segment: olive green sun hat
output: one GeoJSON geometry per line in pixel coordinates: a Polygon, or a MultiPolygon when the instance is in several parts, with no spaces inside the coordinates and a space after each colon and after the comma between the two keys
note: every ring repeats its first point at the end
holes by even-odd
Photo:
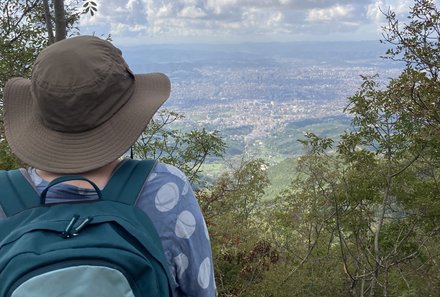
{"type": "Polygon", "coordinates": [[[126,152],[142,133],[154,114],[170,95],[170,82],[167,76],[161,73],[133,74],[124,60],[120,50],[109,42],[93,36],[77,36],[50,45],[39,54],[34,64],[31,79],[13,78],[6,83],[4,91],[4,121],[6,138],[13,153],[21,160],[33,167],[55,173],[81,173],[101,167],[115,160],[126,152]]]}

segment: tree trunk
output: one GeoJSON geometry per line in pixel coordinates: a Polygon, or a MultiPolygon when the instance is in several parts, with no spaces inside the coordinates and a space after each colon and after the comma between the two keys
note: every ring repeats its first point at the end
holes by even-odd
{"type": "MultiPolygon", "coordinates": [[[[364,292],[365,294],[365,281],[366,283],[365,277],[362,277],[361,281],[360,296],[360,297],[364,297],[365,296],[364,292]]],[[[365,276],[366,271],[365,267],[363,271],[363,272],[365,276]]]]}
{"type": "Polygon", "coordinates": [[[47,32],[48,34],[48,40],[49,44],[53,44],[55,42],[55,38],[54,38],[52,22],[51,18],[51,14],[49,5],[48,0],[43,0],[44,12],[45,19],[47,32]]]}
{"type": "Polygon", "coordinates": [[[55,25],[55,41],[59,41],[65,39],[67,34],[66,27],[66,23],[64,5],[64,0],[54,0],[54,5],[55,25]]]}
{"type": "MultiPolygon", "coordinates": [[[[384,223],[386,208],[389,200],[393,175],[391,171],[391,161],[389,157],[387,159],[387,168],[385,190],[384,194],[383,201],[380,207],[379,219],[375,234],[374,243],[375,267],[372,276],[370,292],[371,297],[375,296],[375,291],[377,284],[377,279],[379,275],[379,271],[382,265],[382,260],[380,246],[380,236],[382,227],[384,223]]],[[[387,155],[389,156],[391,155],[390,150],[387,155]]]]}

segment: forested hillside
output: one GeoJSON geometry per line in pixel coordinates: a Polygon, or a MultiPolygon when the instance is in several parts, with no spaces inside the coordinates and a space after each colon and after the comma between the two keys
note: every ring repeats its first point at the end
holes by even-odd
{"type": "Polygon", "coordinates": [[[397,20],[392,11],[386,13],[388,24],[383,30],[384,41],[390,48],[384,55],[390,63],[403,60],[406,66],[400,75],[385,85],[379,85],[377,76],[365,76],[357,92],[348,98],[345,112],[352,116],[353,131],[344,133],[337,142],[329,138],[321,138],[310,132],[302,142],[308,151],[298,161],[295,177],[287,188],[271,201],[261,201],[267,180],[261,169],[262,164],[256,161],[243,165],[235,172],[219,179],[217,185],[200,198],[206,202],[205,212],[212,217],[210,221],[217,261],[218,285],[223,296],[436,296],[440,294],[439,279],[439,218],[440,212],[438,135],[440,120],[438,111],[440,94],[439,70],[440,58],[438,50],[440,29],[439,12],[432,1],[416,0],[406,20],[397,20]]]}
{"type": "MultiPolygon", "coordinates": [[[[231,170],[224,172],[208,185],[201,180],[201,167],[208,157],[221,157],[227,148],[220,131],[210,131],[200,128],[187,132],[169,127],[182,115],[168,111],[161,112],[152,122],[134,148],[135,158],[154,158],[179,166],[196,186],[197,195],[208,225],[213,248],[217,287],[220,296],[440,296],[440,290],[440,52],[440,10],[432,0],[414,0],[406,19],[398,19],[393,11],[384,12],[388,22],[383,29],[383,42],[390,49],[382,54],[388,63],[404,63],[405,67],[399,76],[384,83],[381,74],[365,76],[356,93],[349,97],[344,111],[351,119],[352,129],[334,138],[318,137],[316,131],[309,131],[300,142],[306,152],[297,159],[282,163],[272,172],[266,160],[244,158],[233,163],[231,170]],[[269,178],[284,171],[292,175],[271,185],[269,178]]],[[[2,10],[9,12],[2,16],[0,31],[0,90],[8,78],[15,76],[29,76],[33,58],[48,43],[47,28],[40,5],[29,6],[26,0],[13,5],[8,1],[0,1],[2,10]]],[[[1,127],[0,133],[0,169],[8,169],[22,165],[9,152],[1,127]]],[[[81,13],[71,7],[66,10],[68,34],[76,33],[75,24],[81,13]]]]}

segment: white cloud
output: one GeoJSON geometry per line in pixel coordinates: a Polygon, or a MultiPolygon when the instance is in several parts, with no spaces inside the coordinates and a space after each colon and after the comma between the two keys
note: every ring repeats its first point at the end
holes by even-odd
{"type": "Polygon", "coordinates": [[[123,34],[135,32],[140,32],[148,29],[148,18],[147,9],[144,2],[141,0],[131,0],[127,1],[123,0],[110,0],[112,1],[95,0],[99,11],[93,16],[87,15],[81,18],[81,26],[95,26],[109,28],[110,32],[99,32],[103,34],[111,33],[113,35],[123,34]]]}
{"type": "Polygon", "coordinates": [[[179,12],[178,17],[187,18],[201,18],[207,15],[206,14],[200,7],[185,7],[179,12]]]}
{"type": "Polygon", "coordinates": [[[323,9],[311,9],[308,13],[306,20],[310,22],[324,22],[337,21],[351,17],[351,13],[354,11],[354,7],[351,5],[340,5],[338,4],[332,7],[323,9]]]}
{"type": "Polygon", "coordinates": [[[115,40],[119,38],[136,37],[136,41],[141,40],[142,35],[151,40],[159,39],[174,40],[199,40],[204,41],[220,37],[240,39],[265,38],[269,36],[272,40],[277,38],[278,34],[280,39],[312,38],[313,34],[322,34],[329,32],[354,35],[361,26],[364,31],[377,32],[382,14],[379,9],[390,6],[394,9],[408,13],[410,4],[413,0],[127,0],[95,0],[98,4],[98,13],[94,16],[83,17],[80,25],[82,29],[95,32],[99,34],[111,34],[115,40]]]}
{"type": "Polygon", "coordinates": [[[396,17],[404,22],[406,21],[406,17],[411,8],[414,4],[414,0],[376,0],[367,6],[367,11],[366,15],[368,19],[371,23],[375,25],[377,34],[380,35],[382,31],[382,27],[386,25],[386,18],[384,14],[389,12],[390,10],[396,13],[396,17]]]}
{"type": "Polygon", "coordinates": [[[387,8],[386,4],[384,0],[377,0],[373,3],[368,5],[367,10],[367,17],[371,20],[375,22],[382,22],[384,19],[383,12],[381,12],[385,9],[386,12],[387,8]]]}
{"type": "Polygon", "coordinates": [[[271,27],[276,26],[280,26],[284,19],[284,15],[279,11],[272,13],[269,17],[266,23],[267,23],[267,25],[271,27]]]}
{"type": "Polygon", "coordinates": [[[414,4],[414,0],[399,0],[401,1],[393,0],[376,0],[372,2],[374,3],[369,4],[367,8],[367,16],[372,20],[377,22],[381,22],[385,19],[383,13],[389,11],[390,9],[394,12],[399,16],[406,15],[414,4]]]}
{"type": "MultiPolygon", "coordinates": [[[[172,4],[168,3],[167,5],[164,5],[160,7],[160,8],[155,11],[155,14],[157,18],[164,18],[172,16],[173,13],[172,8],[172,4]]],[[[151,8],[148,10],[152,11],[151,8]]]]}

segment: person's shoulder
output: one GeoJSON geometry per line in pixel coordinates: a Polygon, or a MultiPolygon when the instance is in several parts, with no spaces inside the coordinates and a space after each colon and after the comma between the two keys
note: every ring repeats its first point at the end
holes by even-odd
{"type": "Polygon", "coordinates": [[[157,162],[155,167],[153,171],[150,175],[149,179],[151,179],[154,177],[159,177],[170,179],[175,179],[177,178],[182,180],[187,183],[187,178],[186,176],[180,169],[173,165],[165,163],[159,162],[157,162]]]}

